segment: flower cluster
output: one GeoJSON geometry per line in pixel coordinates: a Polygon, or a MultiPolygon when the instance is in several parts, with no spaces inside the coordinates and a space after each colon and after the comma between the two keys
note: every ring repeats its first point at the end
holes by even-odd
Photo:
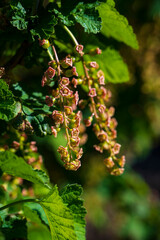
{"type": "MultiPolygon", "coordinates": [[[[104,161],[104,163],[111,175],[119,175],[123,173],[124,169],[125,159],[125,155],[120,158],[116,156],[119,152],[121,146],[115,140],[117,136],[116,128],[117,122],[115,118],[113,118],[114,112],[114,107],[108,107],[106,106],[111,97],[111,93],[109,89],[108,91],[105,86],[105,79],[103,71],[99,69],[98,63],[94,62],[85,63],[83,60],[83,64],[85,72],[85,80],[84,78],[85,83],[88,87],[89,106],[91,112],[91,116],[84,120],[87,127],[91,125],[94,118],[93,130],[96,136],[99,141],[99,144],[93,146],[99,152],[103,153],[104,150],[107,150],[108,154],[107,158],[104,161]]],[[[100,50],[99,52],[98,54],[100,54],[100,50]]]]}
{"type": "Polygon", "coordinates": [[[51,92],[52,96],[46,96],[46,104],[49,106],[53,106],[53,101],[57,108],[52,113],[51,117],[53,121],[51,128],[52,134],[56,137],[62,126],[64,126],[67,140],[67,147],[59,146],[58,151],[61,155],[61,159],[64,163],[64,167],[69,170],[77,170],[81,165],[80,158],[82,157],[83,151],[79,146],[80,142],[79,132],[80,134],[81,112],[77,111],[77,107],[79,100],[79,96],[78,91],[76,91],[77,86],[80,82],[80,79],[78,79],[78,74],[74,65],[73,67],[73,59],[69,56],[64,57],[60,62],[57,57],[56,62],[54,60],[49,63],[49,67],[45,73],[42,79],[42,86],[49,85],[52,80],[57,82],[56,86],[52,87],[51,92]],[[54,69],[50,66],[54,64],[54,69]]]}

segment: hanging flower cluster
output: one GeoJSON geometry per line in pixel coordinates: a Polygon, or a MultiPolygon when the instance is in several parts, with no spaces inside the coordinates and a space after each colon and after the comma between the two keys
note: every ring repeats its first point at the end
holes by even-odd
{"type": "Polygon", "coordinates": [[[88,87],[89,106],[91,112],[91,116],[84,120],[87,127],[91,125],[94,119],[93,130],[96,136],[99,141],[99,144],[93,146],[99,152],[103,153],[104,150],[107,150],[108,154],[107,158],[103,161],[111,175],[119,175],[123,173],[124,169],[125,160],[125,156],[120,157],[119,159],[116,155],[119,153],[121,145],[115,142],[117,135],[116,129],[117,123],[116,119],[113,116],[115,111],[114,107],[107,107],[109,101],[111,97],[111,93],[109,89],[108,91],[105,86],[105,77],[103,71],[99,69],[98,63],[94,62],[85,63],[83,60],[83,64],[85,72],[85,83],[88,87]]]}
{"type": "MultiPolygon", "coordinates": [[[[56,83],[51,88],[51,95],[46,97],[46,103],[49,107],[54,105],[58,107],[52,112],[52,117],[53,123],[51,127],[52,134],[56,137],[62,126],[64,126],[66,135],[67,142],[67,146],[59,146],[58,151],[61,155],[61,159],[64,163],[64,167],[69,170],[77,170],[81,165],[80,158],[82,157],[83,151],[79,146],[81,141],[80,136],[80,128],[82,113],[76,108],[84,109],[88,103],[89,104],[91,115],[86,119],[84,119],[85,126],[88,127],[93,123],[93,130],[99,142],[94,148],[101,153],[106,150],[107,152],[107,156],[104,161],[105,164],[111,175],[121,175],[124,170],[125,158],[123,155],[121,158],[117,157],[121,146],[115,140],[117,136],[116,128],[117,122],[115,118],[113,118],[114,112],[114,107],[107,107],[109,101],[111,97],[111,92],[105,86],[105,77],[103,71],[99,69],[99,65],[95,61],[91,62],[85,62],[85,54],[83,51],[83,45],[79,45],[77,44],[75,49],[78,57],[78,61],[81,61],[83,66],[85,75],[80,77],[78,75],[76,68],[73,64],[73,59],[70,55],[59,61],[55,47],[52,45],[52,50],[54,54],[55,60],[53,58],[43,76],[41,83],[42,87],[46,85],[50,86],[53,81],[56,83]],[[84,99],[79,100],[78,85],[82,85],[88,88],[87,96],[88,100],[84,99]]],[[[96,54],[101,54],[101,50],[98,48],[92,50],[88,53],[92,56],[96,54]]],[[[45,42],[43,39],[40,44],[45,46],[45,42]]]]}
{"type": "MultiPolygon", "coordinates": [[[[56,61],[52,61],[48,64],[50,65],[46,72],[45,72],[41,82],[42,86],[49,85],[51,81],[57,81],[56,87],[53,87],[51,91],[52,96],[46,96],[46,104],[49,106],[53,106],[53,102],[58,108],[52,112],[53,125],[51,126],[52,134],[56,137],[62,126],[64,126],[67,140],[67,146],[63,147],[64,146],[59,146],[58,151],[61,155],[61,159],[64,163],[64,167],[69,170],[77,170],[81,165],[80,159],[83,153],[83,149],[79,147],[80,143],[79,131],[81,120],[81,111],[77,111],[77,107],[79,100],[79,94],[75,89],[79,83],[78,74],[74,65],[73,67],[73,62],[71,57],[67,56],[59,62],[56,52],[56,61]],[[50,66],[54,66],[54,68],[50,66]]],[[[53,48],[53,49],[55,53],[55,49],[53,48]]]]}

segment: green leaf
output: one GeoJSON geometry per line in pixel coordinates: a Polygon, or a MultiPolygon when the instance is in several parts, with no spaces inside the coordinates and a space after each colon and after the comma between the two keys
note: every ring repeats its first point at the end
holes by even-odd
{"type": "Polygon", "coordinates": [[[138,43],[135,35],[132,28],[128,23],[127,19],[123,16],[119,14],[119,13],[115,8],[115,4],[113,0],[109,0],[105,3],[103,3],[99,6],[97,8],[99,12],[100,16],[102,20],[102,28],[101,30],[102,34],[103,34],[108,37],[112,37],[119,41],[121,41],[133,48],[136,49],[138,49],[138,43]]]}
{"type": "Polygon", "coordinates": [[[84,2],[80,2],[72,11],[71,13],[75,19],[79,24],[81,24],[84,29],[85,32],[89,33],[93,33],[95,34],[99,32],[101,28],[101,19],[97,10],[96,11],[96,7],[100,4],[97,2],[92,3],[84,4],[84,2]]]}
{"type": "Polygon", "coordinates": [[[17,5],[12,5],[11,3],[11,6],[13,13],[11,24],[19,30],[22,30],[27,29],[28,21],[25,20],[26,15],[26,11],[20,2],[18,2],[17,5]]]}
{"type": "Polygon", "coordinates": [[[43,208],[45,212],[48,219],[51,231],[52,240],[77,240],[76,235],[74,229],[74,222],[73,217],[70,211],[64,203],[59,195],[56,185],[49,194],[40,202],[39,201],[40,204],[43,208]]]}
{"type": "Polygon", "coordinates": [[[80,197],[82,193],[82,188],[81,186],[77,184],[72,184],[74,185],[68,185],[63,188],[60,194],[62,198],[64,203],[66,203],[72,214],[74,218],[74,225],[77,238],[77,240],[83,240],[87,239],[85,237],[86,230],[85,232],[85,224],[86,224],[85,220],[86,210],[83,206],[83,201],[80,197]]]}
{"type": "Polygon", "coordinates": [[[25,217],[29,218],[32,222],[40,224],[42,223],[43,224],[49,225],[48,220],[44,211],[42,207],[37,203],[25,203],[23,207],[25,217]]]}
{"type": "Polygon", "coordinates": [[[51,188],[49,186],[49,179],[44,172],[44,174],[42,174],[42,171],[34,170],[30,165],[25,162],[23,158],[19,157],[15,154],[9,151],[4,151],[6,152],[0,152],[0,169],[4,172],[14,176],[23,178],[24,179],[32,182],[36,184],[39,184],[43,186],[45,185],[47,188],[51,188]]]}
{"type": "Polygon", "coordinates": [[[0,80],[0,119],[7,121],[8,121],[12,119],[17,116],[21,109],[21,104],[19,102],[15,102],[14,97],[11,91],[10,91],[8,86],[6,82],[2,80],[0,80]]]}
{"type": "Polygon", "coordinates": [[[28,224],[28,238],[26,239],[31,240],[51,240],[51,235],[49,230],[45,225],[41,225],[43,224],[36,226],[38,225],[32,225],[28,224]]]}
{"type": "Polygon", "coordinates": [[[101,55],[92,56],[92,60],[88,55],[86,59],[86,60],[95,61],[97,61],[104,73],[106,82],[119,83],[121,83],[129,81],[129,73],[127,65],[124,62],[121,56],[118,51],[115,50],[108,47],[107,49],[103,51],[101,55]]]}
{"type": "Polygon", "coordinates": [[[73,25],[73,21],[68,18],[68,16],[64,16],[61,12],[56,9],[53,9],[53,11],[56,15],[57,17],[60,21],[62,23],[65,25],[69,26],[73,25]]]}

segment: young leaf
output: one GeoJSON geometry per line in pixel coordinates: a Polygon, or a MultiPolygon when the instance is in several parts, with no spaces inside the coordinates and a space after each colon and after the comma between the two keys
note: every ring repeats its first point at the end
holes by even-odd
{"type": "Polygon", "coordinates": [[[64,203],[66,203],[68,207],[72,213],[74,220],[74,225],[77,238],[77,240],[85,240],[85,220],[84,218],[86,214],[86,210],[83,206],[83,201],[80,197],[82,193],[82,188],[81,186],[77,184],[72,184],[74,185],[68,185],[63,188],[60,194],[62,198],[64,203]]]}
{"type": "Polygon", "coordinates": [[[77,240],[76,235],[74,229],[74,220],[72,215],[70,211],[63,202],[59,194],[56,185],[52,190],[43,200],[39,202],[41,206],[42,206],[47,216],[51,231],[52,240],[77,240]]]}
{"type": "Polygon", "coordinates": [[[121,41],[133,48],[136,49],[138,49],[138,43],[135,35],[132,28],[128,23],[127,19],[123,16],[119,14],[119,13],[115,8],[115,4],[113,0],[107,0],[107,2],[105,3],[103,3],[99,6],[97,8],[99,12],[100,16],[102,20],[102,28],[101,30],[102,34],[103,34],[108,37],[112,37],[119,41],[121,41]]]}
{"type": "Polygon", "coordinates": [[[19,157],[15,154],[9,151],[4,151],[6,152],[0,152],[0,169],[4,172],[10,174],[10,175],[20,177],[24,179],[32,182],[36,184],[44,185],[48,188],[50,188],[49,185],[49,179],[44,172],[44,174],[42,174],[42,171],[34,170],[30,165],[25,162],[23,158],[19,157]]]}
{"type": "Polygon", "coordinates": [[[79,2],[76,7],[73,9],[71,13],[74,17],[77,22],[83,27],[85,32],[89,33],[93,33],[95,34],[99,32],[101,28],[101,19],[97,10],[96,11],[96,7],[100,4],[97,2],[85,4],[83,2],[79,2]]]}
{"type": "Polygon", "coordinates": [[[22,30],[27,29],[28,21],[25,20],[26,15],[26,11],[20,2],[18,2],[17,5],[12,5],[11,3],[11,6],[13,13],[11,24],[19,30],[22,30]]]}
{"type": "Polygon", "coordinates": [[[17,116],[18,113],[21,109],[21,104],[19,102],[15,102],[14,97],[11,91],[10,91],[8,86],[7,83],[2,80],[0,80],[0,119],[7,121],[11,120],[12,119],[17,116]]]}

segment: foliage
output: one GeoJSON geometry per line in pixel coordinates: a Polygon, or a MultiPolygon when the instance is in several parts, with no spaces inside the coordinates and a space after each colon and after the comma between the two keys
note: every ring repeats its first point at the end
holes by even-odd
{"type": "Polygon", "coordinates": [[[1,189],[0,194],[1,198],[0,217],[1,232],[5,239],[21,238],[26,239],[35,239],[34,234],[41,239],[37,229],[41,229],[47,239],[80,240],[85,240],[85,218],[86,212],[81,198],[82,192],[82,186],[75,184],[71,184],[64,187],[59,191],[57,186],[50,183],[50,179],[43,165],[43,158],[39,153],[36,145],[35,136],[42,137],[49,135],[56,137],[59,131],[62,136],[65,131],[65,138],[61,136],[62,143],[56,142],[54,147],[57,146],[61,164],[67,170],[76,171],[81,165],[81,159],[83,152],[83,147],[87,138],[85,131],[86,127],[92,126],[97,140],[94,148],[98,151],[105,154],[104,162],[107,172],[113,175],[120,175],[124,172],[125,156],[119,156],[120,146],[116,141],[117,134],[116,129],[117,123],[114,117],[114,107],[110,107],[111,92],[105,83],[123,83],[129,80],[128,68],[117,50],[110,46],[106,46],[105,41],[102,35],[110,36],[136,49],[139,47],[135,36],[125,17],[119,14],[115,7],[113,0],[103,3],[99,1],[73,1],[73,4],[68,4],[69,1],[40,1],[12,0],[11,2],[3,1],[0,11],[2,22],[0,29],[1,47],[0,88],[0,117],[2,129],[0,133],[0,161],[1,189]],[[94,39],[91,45],[87,38],[94,39]],[[84,43],[86,45],[79,44],[79,41],[84,43]],[[84,121],[81,120],[84,115],[84,121]],[[105,66],[103,63],[105,58],[105,66]]]}

